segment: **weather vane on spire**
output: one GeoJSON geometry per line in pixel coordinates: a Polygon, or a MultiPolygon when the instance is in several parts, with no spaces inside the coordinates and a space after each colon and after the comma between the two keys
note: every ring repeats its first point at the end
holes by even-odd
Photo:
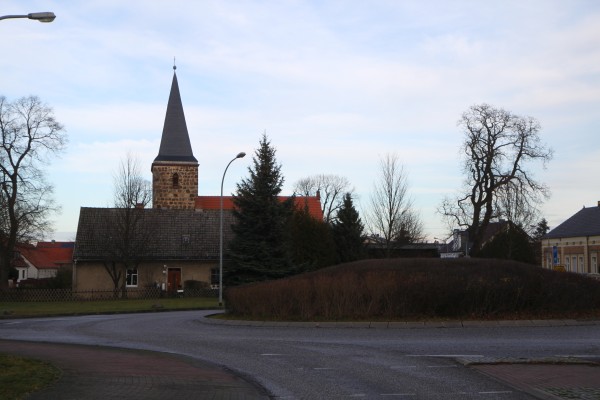
{"type": "Polygon", "coordinates": [[[173,71],[174,70],[176,70],[176,60],[174,55],[173,71]]]}

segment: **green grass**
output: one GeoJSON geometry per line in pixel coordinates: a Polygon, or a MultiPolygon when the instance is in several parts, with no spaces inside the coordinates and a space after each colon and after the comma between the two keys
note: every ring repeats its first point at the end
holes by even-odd
{"type": "Polygon", "coordinates": [[[0,399],[13,400],[24,399],[28,394],[39,390],[49,385],[60,377],[61,371],[50,364],[41,361],[4,354],[0,354],[0,399]]]}
{"type": "Polygon", "coordinates": [[[64,302],[4,302],[0,303],[0,318],[7,317],[11,318],[66,315],[78,315],[112,313],[126,313],[156,311],[167,311],[197,309],[211,309],[218,308],[218,299],[214,298],[165,298],[163,299],[149,299],[141,300],[137,299],[115,300],[93,301],[78,302],[74,301],[64,302]]]}

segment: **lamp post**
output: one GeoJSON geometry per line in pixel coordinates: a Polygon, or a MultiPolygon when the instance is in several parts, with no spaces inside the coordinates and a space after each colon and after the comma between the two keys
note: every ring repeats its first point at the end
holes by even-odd
{"type": "Polygon", "coordinates": [[[37,20],[41,22],[48,23],[53,21],[56,17],[53,12],[38,12],[36,13],[31,13],[24,15],[10,15],[0,16],[0,20],[7,19],[27,18],[33,20],[37,20]]]}
{"type": "Polygon", "coordinates": [[[242,158],[247,154],[243,152],[239,152],[227,165],[224,171],[221,184],[220,199],[220,251],[219,274],[219,306],[223,305],[223,249],[223,185],[226,173],[228,169],[232,162],[239,158],[242,158]]]}

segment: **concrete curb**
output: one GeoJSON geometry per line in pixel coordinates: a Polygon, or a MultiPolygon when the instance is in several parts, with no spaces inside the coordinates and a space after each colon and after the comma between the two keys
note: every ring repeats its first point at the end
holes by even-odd
{"type": "MultiPolygon", "coordinates": [[[[268,321],[236,320],[213,318],[209,315],[203,318],[203,322],[211,324],[237,326],[272,327],[319,328],[346,328],[369,329],[397,329],[466,328],[514,327],[536,327],[600,325],[600,320],[578,320],[574,319],[558,320],[510,320],[482,321],[470,320],[462,321],[458,320],[442,321],[359,321],[355,322],[349,321],[268,321]]],[[[215,312],[214,316],[222,312],[215,312]]]]}

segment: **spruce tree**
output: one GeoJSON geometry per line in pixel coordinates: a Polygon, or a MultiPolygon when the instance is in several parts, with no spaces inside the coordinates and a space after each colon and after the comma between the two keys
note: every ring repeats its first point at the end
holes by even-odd
{"type": "Polygon", "coordinates": [[[228,285],[233,285],[257,281],[279,278],[290,274],[290,265],[287,248],[287,223],[293,209],[293,199],[283,202],[279,198],[284,179],[281,173],[281,165],[278,165],[275,157],[276,151],[271,145],[266,135],[262,135],[259,148],[255,152],[252,166],[248,168],[250,177],[237,184],[237,192],[233,199],[235,223],[232,227],[234,237],[230,244],[231,261],[225,270],[225,280],[228,285]]]}
{"type": "Polygon", "coordinates": [[[300,207],[294,211],[289,223],[289,244],[290,258],[293,263],[294,267],[296,273],[311,271],[324,267],[335,264],[336,260],[336,254],[335,245],[330,225],[320,219],[314,218],[309,212],[307,207],[300,207]]]}
{"type": "Polygon", "coordinates": [[[332,227],[338,258],[340,262],[348,262],[357,260],[363,258],[365,253],[363,242],[363,233],[364,227],[357,211],[354,206],[351,194],[347,193],[344,198],[343,203],[337,214],[336,221],[332,227]]]}

